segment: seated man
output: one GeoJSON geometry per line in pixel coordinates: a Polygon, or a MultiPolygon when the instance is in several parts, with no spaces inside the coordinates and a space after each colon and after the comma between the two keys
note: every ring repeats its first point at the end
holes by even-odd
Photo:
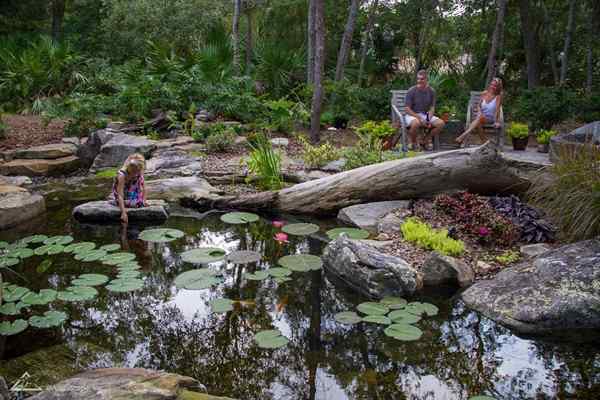
{"type": "Polygon", "coordinates": [[[431,150],[431,140],[432,136],[439,135],[445,124],[442,120],[434,115],[436,99],[435,91],[428,85],[427,78],[427,73],[424,69],[417,72],[417,84],[408,90],[405,101],[406,109],[405,122],[408,129],[412,150],[418,150],[418,145],[417,136],[419,128],[424,128],[426,133],[422,143],[423,150],[431,150]]]}

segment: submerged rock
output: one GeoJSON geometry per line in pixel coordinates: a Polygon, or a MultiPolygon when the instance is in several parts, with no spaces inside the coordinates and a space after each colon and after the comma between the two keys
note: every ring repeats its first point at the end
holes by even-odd
{"type": "Polygon", "coordinates": [[[418,272],[404,260],[398,257],[386,254],[360,240],[352,240],[343,235],[331,243],[324,249],[323,258],[325,269],[348,285],[352,289],[369,298],[378,299],[388,296],[396,296],[411,295],[422,287],[422,279],[418,272]]]}
{"type": "Polygon", "coordinates": [[[520,332],[538,334],[559,332],[567,330],[600,329],[600,239],[595,239],[563,246],[514,267],[503,270],[491,280],[479,281],[464,292],[462,298],[468,306],[501,323],[520,332]]]}
{"type": "Polygon", "coordinates": [[[442,255],[434,251],[424,263],[420,271],[423,275],[423,282],[425,286],[433,286],[450,284],[465,287],[470,285],[474,280],[475,276],[473,270],[464,262],[453,257],[442,255]]]}
{"type": "MultiPolygon", "coordinates": [[[[95,201],[82,204],[74,208],[73,213],[73,217],[80,222],[108,223],[113,222],[119,222],[121,214],[119,207],[113,205],[108,201],[95,201]]],[[[149,207],[137,208],[127,208],[128,219],[130,223],[143,222],[147,222],[155,224],[159,224],[165,222],[168,217],[168,213],[166,203],[160,200],[149,200],[149,207]]]]}
{"type": "Polygon", "coordinates": [[[77,170],[81,165],[78,157],[74,156],[68,156],[55,159],[14,159],[14,160],[0,165],[0,175],[17,176],[26,176],[30,177],[39,176],[59,176],[68,174],[77,170]]]}
{"type": "Polygon", "coordinates": [[[387,214],[400,208],[408,208],[409,204],[409,201],[386,201],[382,202],[378,202],[355,205],[344,208],[339,211],[337,218],[345,223],[353,225],[373,233],[377,232],[379,220],[387,214]]]}
{"type": "Polygon", "coordinates": [[[98,369],[82,373],[62,382],[31,398],[31,400],[83,400],[138,399],[167,400],[227,400],[227,398],[211,396],[200,392],[206,390],[199,382],[192,378],[170,373],[134,368],[109,368],[105,369],[98,369]]]}
{"type": "Polygon", "coordinates": [[[223,193],[211,185],[203,178],[192,176],[194,177],[184,177],[164,179],[155,180],[146,182],[146,189],[149,197],[172,202],[177,202],[184,198],[191,199],[204,198],[208,198],[214,195],[216,196],[223,193]]]}
{"type": "Polygon", "coordinates": [[[39,195],[34,195],[22,188],[14,186],[2,186],[2,190],[0,190],[0,230],[18,225],[39,215],[46,211],[45,201],[43,197],[39,195]]]}

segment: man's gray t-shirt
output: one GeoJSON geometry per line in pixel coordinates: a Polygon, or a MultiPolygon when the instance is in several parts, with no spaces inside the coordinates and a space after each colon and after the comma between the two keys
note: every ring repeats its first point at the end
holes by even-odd
{"type": "Polygon", "coordinates": [[[412,86],[408,91],[406,97],[405,103],[413,112],[418,113],[427,113],[435,104],[436,96],[434,90],[429,86],[423,89],[420,89],[416,86],[412,86]]]}

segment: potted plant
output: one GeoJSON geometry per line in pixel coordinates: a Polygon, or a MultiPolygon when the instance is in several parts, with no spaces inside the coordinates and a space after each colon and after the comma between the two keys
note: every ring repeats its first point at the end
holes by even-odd
{"type": "Polygon", "coordinates": [[[557,132],[553,130],[540,130],[536,135],[538,146],[537,148],[539,153],[548,153],[549,151],[549,145],[551,137],[557,134],[557,132]]]}
{"type": "Polygon", "coordinates": [[[527,146],[529,137],[529,129],[527,124],[518,122],[514,122],[510,124],[508,130],[508,134],[512,140],[514,150],[525,150],[527,146]]]}

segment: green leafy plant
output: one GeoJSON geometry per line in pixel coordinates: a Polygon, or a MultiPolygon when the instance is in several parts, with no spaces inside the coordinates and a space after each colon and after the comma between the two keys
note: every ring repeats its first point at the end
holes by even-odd
{"type": "Polygon", "coordinates": [[[114,178],[116,175],[119,169],[120,168],[111,168],[109,169],[105,169],[101,171],[97,172],[96,172],[95,176],[101,178],[114,178]]]}
{"type": "Polygon", "coordinates": [[[402,224],[401,229],[404,239],[414,243],[423,248],[437,251],[445,255],[460,256],[464,251],[464,244],[462,241],[449,238],[447,230],[435,230],[425,223],[416,218],[409,218],[402,224]]]}
{"type": "Polygon", "coordinates": [[[6,138],[6,134],[8,127],[8,125],[3,121],[2,117],[2,113],[0,113],[0,140],[2,140],[6,138]]]}
{"type": "Polygon", "coordinates": [[[147,132],[146,137],[150,140],[160,140],[161,138],[160,133],[154,130],[150,130],[152,131],[147,132]]]}
{"type": "Polygon", "coordinates": [[[506,265],[511,264],[518,261],[521,257],[519,252],[515,250],[508,250],[506,251],[500,255],[495,257],[495,260],[500,263],[506,265]]]}
{"type": "Polygon", "coordinates": [[[315,146],[311,145],[304,136],[299,136],[298,140],[301,144],[303,149],[302,153],[302,157],[305,167],[312,169],[316,169],[322,167],[332,161],[339,159],[341,156],[341,152],[334,146],[328,142],[315,146]]]}
{"type": "Polygon", "coordinates": [[[207,151],[212,153],[219,152],[225,152],[229,150],[233,147],[235,141],[236,135],[231,129],[223,129],[225,130],[220,130],[209,135],[205,143],[206,143],[207,151]]]}
{"type": "Polygon", "coordinates": [[[264,190],[277,190],[283,188],[283,182],[281,172],[281,155],[275,151],[267,137],[260,133],[256,138],[257,143],[253,144],[249,143],[251,150],[249,158],[246,162],[250,173],[254,174],[258,179],[258,186],[264,190]]]}
{"type": "Polygon", "coordinates": [[[328,111],[321,113],[320,124],[326,126],[330,126],[334,124],[335,117],[333,113],[328,111]]]}
{"type": "Polygon", "coordinates": [[[390,120],[385,120],[380,122],[371,121],[367,121],[360,126],[356,131],[359,135],[364,137],[368,137],[371,142],[371,146],[375,146],[377,141],[380,141],[394,134],[396,130],[392,126],[390,120]]]}
{"type": "Polygon", "coordinates": [[[550,142],[551,137],[555,136],[558,133],[554,130],[541,130],[537,133],[536,138],[537,136],[537,142],[540,144],[549,144],[550,142]]]}
{"type": "Polygon", "coordinates": [[[512,122],[509,126],[507,130],[508,135],[512,138],[519,139],[524,139],[528,137],[529,135],[529,129],[527,124],[523,123],[516,122],[512,122]]]}
{"type": "Polygon", "coordinates": [[[267,117],[269,121],[269,125],[271,129],[277,132],[288,133],[292,131],[294,127],[295,119],[294,111],[295,103],[285,99],[281,99],[273,101],[267,101],[265,104],[267,108],[267,117]]]}

